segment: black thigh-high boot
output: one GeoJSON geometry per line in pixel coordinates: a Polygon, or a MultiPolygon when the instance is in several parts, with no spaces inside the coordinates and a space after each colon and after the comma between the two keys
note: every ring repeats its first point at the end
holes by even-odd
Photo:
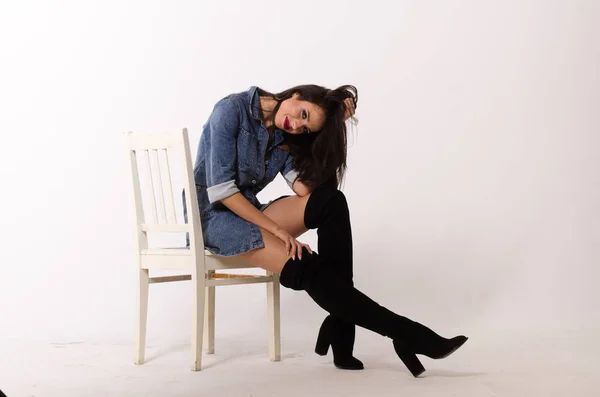
{"type": "MultiPolygon", "coordinates": [[[[305,226],[309,229],[317,229],[318,241],[318,253],[338,276],[346,282],[353,286],[353,261],[352,234],[348,206],[346,199],[343,193],[335,188],[325,185],[321,185],[312,192],[307,203],[304,216],[305,226]]],[[[326,355],[331,345],[334,364],[339,369],[358,370],[364,369],[363,363],[353,356],[353,350],[355,338],[355,325],[337,316],[330,314],[324,320],[320,328],[315,348],[317,354],[326,355]]]]}
{"type": "Polygon", "coordinates": [[[331,314],[392,339],[394,348],[399,357],[415,377],[426,371],[415,354],[421,354],[435,359],[447,357],[467,341],[467,337],[461,335],[448,340],[442,337],[427,327],[402,316],[396,314],[377,303],[335,274],[318,254],[311,254],[304,247],[302,259],[289,259],[282,269],[280,276],[280,283],[285,287],[297,290],[305,290],[316,303],[331,314]]]}

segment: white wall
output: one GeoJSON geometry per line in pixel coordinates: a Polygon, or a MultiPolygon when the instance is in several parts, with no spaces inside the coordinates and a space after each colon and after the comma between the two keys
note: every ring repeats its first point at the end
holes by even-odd
{"type": "MultiPolygon", "coordinates": [[[[235,1],[203,2],[58,2],[3,2],[0,8],[0,126],[4,143],[0,163],[3,193],[0,197],[0,340],[35,339],[58,341],[106,340],[130,344],[134,325],[134,275],[131,232],[132,210],[123,133],[129,130],[147,132],[189,128],[194,153],[201,128],[216,100],[256,84],[274,92],[297,84],[355,85],[359,88],[358,129],[352,134],[346,192],[351,207],[355,244],[356,285],[387,306],[446,333],[458,332],[483,337],[488,330],[516,333],[540,325],[558,332],[597,326],[600,199],[599,155],[600,127],[598,1],[302,1],[235,1]]],[[[220,288],[218,308],[218,337],[264,337],[264,286],[220,288]]],[[[153,286],[151,293],[149,344],[158,339],[187,342],[190,328],[189,284],[153,286]]],[[[312,340],[323,313],[304,293],[283,290],[284,337],[312,340]]],[[[280,178],[260,196],[265,200],[289,192],[280,178]]],[[[304,239],[314,244],[314,233],[304,239]]]]}

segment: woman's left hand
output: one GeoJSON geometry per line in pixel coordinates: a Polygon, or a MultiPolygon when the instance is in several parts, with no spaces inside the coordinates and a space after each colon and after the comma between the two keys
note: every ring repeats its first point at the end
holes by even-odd
{"type": "Polygon", "coordinates": [[[349,118],[353,116],[355,112],[355,108],[353,99],[351,98],[346,98],[344,101],[344,102],[346,106],[346,110],[344,118],[344,121],[348,120],[349,118]]]}

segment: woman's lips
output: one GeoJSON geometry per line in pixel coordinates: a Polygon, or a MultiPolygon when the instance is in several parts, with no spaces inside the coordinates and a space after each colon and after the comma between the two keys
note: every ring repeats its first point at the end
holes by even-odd
{"type": "Polygon", "coordinates": [[[286,131],[289,127],[289,123],[290,124],[288,119],[287,116],[286,116],[284,120],[283,126],[286,131]]]}

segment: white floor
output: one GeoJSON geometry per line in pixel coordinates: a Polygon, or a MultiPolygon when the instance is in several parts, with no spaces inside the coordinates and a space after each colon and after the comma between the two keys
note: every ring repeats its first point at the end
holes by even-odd
{"type": "Polygon", "coordinates": [[[189,371],[189,345],[184,342],[163,341],[159,347],[156,341],[148,348],[146,365],[138,366],[132,364],[132,346],[128,344],[102,344],[77,341],[65,343],[4,342],[0,344],[0,388],[8,397],[25,396],[67,397],[72,396],[238,396],[242,397],[317,396],[566,396],[600,396],[599,344],[592,333],[572,332],[568,334],[533,338],[518,337],[502,340],[486,337],[471,338],[463,348],[444,360],[421,359],[428,371],[420,378],[414,380],[394,354],[389,340],[362,333],[357,338],[356,355],[363,360],[367,369],[363,371],[344,371],[335,369],[331,364],[331,356],[320,357],[311,352],[312,340],[284,340],[282,362],[269,362],[265,341],[246,341],[217,338],[217,355],[204,355],[203,372],[189,371]]]}

